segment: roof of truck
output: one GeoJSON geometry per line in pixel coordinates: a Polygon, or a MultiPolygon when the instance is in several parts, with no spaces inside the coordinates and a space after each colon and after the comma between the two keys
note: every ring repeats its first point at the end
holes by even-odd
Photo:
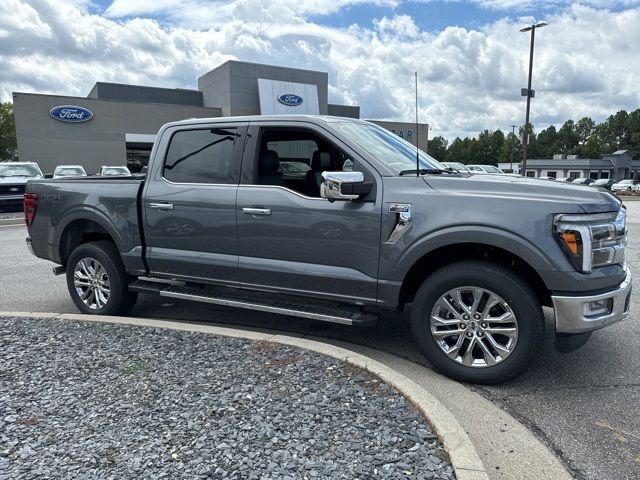
{"type": "Polygon", "coordinates": [[[185,125],[207,123],[226,123],[249,122],[290,121],[298,121],[330,123],[350,122],[359,123],[366,123],[362,120],[347,117],[343,117],[324,115],[253,115],[249,116],[214,117],[208,118],[192,118],[168,123],[167,125],[185,125]]]}

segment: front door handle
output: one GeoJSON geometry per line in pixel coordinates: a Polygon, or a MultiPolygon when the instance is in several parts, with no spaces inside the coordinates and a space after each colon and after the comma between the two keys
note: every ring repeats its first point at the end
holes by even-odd
{"type": "Polygon", "coordinates": [[[267,216],[271,215],[271,209],[266,208],[262,208],[244,207],[242,210],[244,214],[255,216],[267,216]]]}
{"type": "Polygon", "coordinates": [[[172,203],[149,203],[149,208],[163,210],[173,210],[174,206],[172,203]]]}

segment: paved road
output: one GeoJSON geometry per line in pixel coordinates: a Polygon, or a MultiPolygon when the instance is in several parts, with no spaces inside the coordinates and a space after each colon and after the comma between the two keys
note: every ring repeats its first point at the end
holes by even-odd
{"type": "MultiPolygon", "coordinates": [[[[634,282],[635,296],[632,302],[630,317],[627,321],[595,333],[585,347],[569,354],[561,354],[554,351],[552,333],[549,327],[542,355],[523,376],[508,384],[495,387],[472,387],[501,406],[525,424],[558,454],[577,478],[593,480],[611,479],[622,480],[640,478],[640,291],[638,283],[640,279],[640,202],[629,202],[630,230],[628,260],[635,277],[634,282]]],[[[359,329],[308,321],[303,319],[228,309],[205,304],[165,300],[143,296],[132,312],[134,316],[165,318],[255,326],[305,333],[339,339],[385,350],[430,368],[411,340],[406,315],[387,315],[377,327],[359,329]]],[[[0,311],[77,312],[67,294],[64,277],[53,277],[50,263],[31,256],[24,245],[25,228],[21,227],[0,227],[0,311]]],[[[545,318],[551,323],[550,311],[545,318]]]]}

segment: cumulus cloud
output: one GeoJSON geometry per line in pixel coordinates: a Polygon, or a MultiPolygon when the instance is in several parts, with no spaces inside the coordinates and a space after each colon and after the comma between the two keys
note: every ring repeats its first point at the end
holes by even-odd
{"type": "MultiPolygon", "coordinates": [[[[438,32],[424,31],[411,16],[396,14],[397,0],[281,0],[275,3],[256,0],[213,1],[195,0],[116,0],[99,15],[87,1],[60,2],[55,0],[3,0],[0,4],[0,97],[10,100],[12,90],[85,96],[97,80],[171,87],[196,88],[196,78],[226,60],[234,59],[329,71],[331,102],[361,105],[362,117],[412,121],[414,108],[413,71],[419,71],[421,120],[430,123],[433,134],[452,137],[523,123],[524,101],[520,96],[520,88],[526,86],[529,34],[520,33],[521,19],[504,18],[478,30],[450,27],[438,32]],[[311,21],[311,16],[331,13],[358,3],[388,5],[387,14],[368,24],[337,28],[311,21]]],[[[624,108],[628,110],[640,107],[640,94],[636,83],[640,73],[640,7],[612,11],[582,4],[569,6],[546,18],[550,25],[539,32],[536,41],[532,122],[543,127],[548,123],[588,115],[598,119],[624,108]]],[[[510,0],[488,2],[497,8],[510,0]]]]}

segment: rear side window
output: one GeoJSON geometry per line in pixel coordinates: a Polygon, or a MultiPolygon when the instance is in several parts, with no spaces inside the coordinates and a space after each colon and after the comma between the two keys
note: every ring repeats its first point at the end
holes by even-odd
{"type": "Polygon", "coordinates": [[[206,129],[177,131],[172,138],[168,150],[163,172],[163,177],[172,182],[181,183],[208,183],[223,184],[230,183],[230,171],[233,160],[233,147],[238,136],[235,128],[210,128],[206,129]]]}

